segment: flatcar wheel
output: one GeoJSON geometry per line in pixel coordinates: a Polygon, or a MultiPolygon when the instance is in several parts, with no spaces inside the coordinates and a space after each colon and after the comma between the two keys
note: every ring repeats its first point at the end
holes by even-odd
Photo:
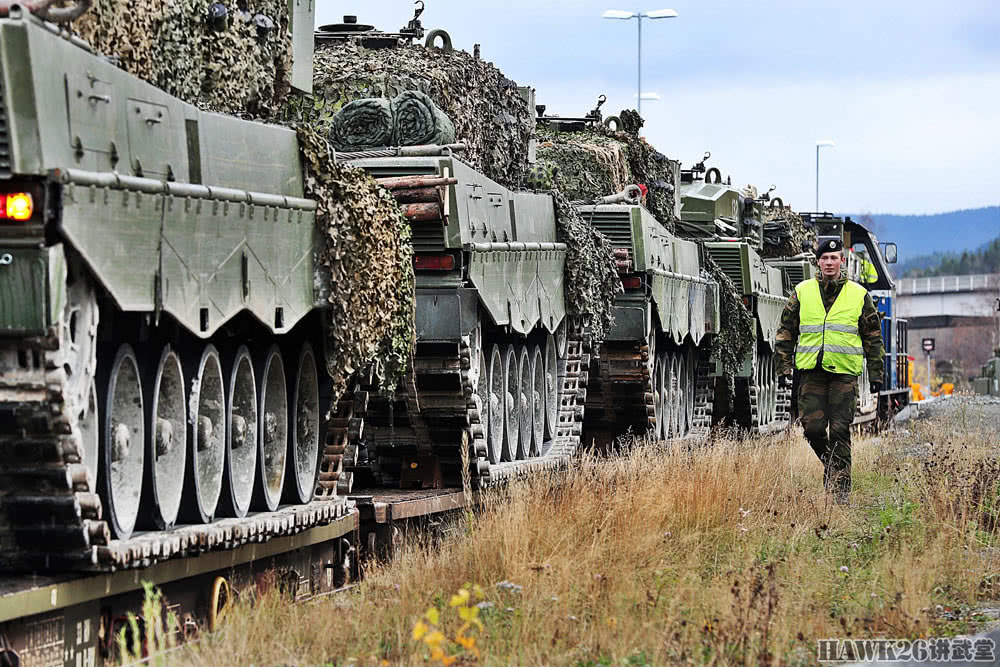
{"type": "Polygon", "coordinates": [[[504,408],[505,400],[503,355],[498,345],[494,345],[490,348],[488,371],[488,377],[489,389],[487,410],[489,414],[487,421],[487,438],[490,463],[495,464],[502,460],[503,450],[505,415],[504,408]]]}
{"type": "Polygon", "coordinates": [[[256,382],[251,357],[246,346],[241,346],[236,352],[229,375],[225,420],[225,486],[227,490],[224,513],[238,517],[245,517],[250,507],[254,486],[258,445],[258,419],[256,382]]]}
{"type": "Polygon", "coordinates": [[[99,460],[100,424],[98,414],[97,380],[91,379],[84,410],[81,414],[78,422],[81,436],[83,463],[87,466],[89,479],[90,490],[96,492],[98,488],[98,472],[100,468],[99,460]]]}
{"type": "Polygon", "coordinates": [[[554,440],[557,433],[559,402],[558,361],[555,336],[548,334],[546,338],[544,357],[545,391],[544,395],[545,407],[545,437],[554,440]]]}
{"type": "Polygon", "coordinates": [[[545,430],[544,426],[545,420],[545,379],[544,358],[540,347],[536,345],[531,347],[531,379],[532,377],[530,396],[532,407],[531,417],[532,421],[532,436],[529,456],[536,457],[541,455],[543,449],[545,430]]]}
{"type": "Polygon", "coordinates": [[[106,386],[101,446],[102,470],[100,476],[103,490],[102,499],[111,530],[116,538],[125,539],[131,536],[138,515],[142,486],[144,450],[144,420],[142,390],[138,362],[130,345],[122,344],[115,354],[106,386]]]}
{"type": "Polygon", "coordinates": [[[504,436],[502,454],[502,461],[512,461],[516,459],[518,450],[520,423],[517,408],[518,380],[518,361],[517,348],[513,345],[507,345],[504,349],[503,361],[504,391],[504,416],[503,425],[504,436]]]}
{"type": "Polygon", "coordinates": [[[527,346],[518,346],[518,363],[516,399],[519,430],[517,454],[517,459],[522,460],[528,458],[531,447],[532,435],[532,417],[533,413],[531,359],[527,346]]]}
{"type": "Polygon", "coordinates": [[[313,495],[318,467],[319,441],[319,388],[316,362],[311,346],[304,342],[299,354],[298,365],[293,392],[294,421],[290,446],[291,465],[289,469],[295,481],[294,488],[290,489],[299,503],[308,503],[313,495]]]}
{"type": "Polygon", "coordinates": [[[658,403],[660,411],[657,433],[659,439],[668,439],[671,431],[669,406],[670,404],[670,377],[668,365],[669,361],[666,353],[661,353],[657,358],[659,369],[657,373],[657,377],[661,388],[658,403]]]}
{"type": "Polygon", "coordinates": [[[278,348],[275,344],[269,349],[264,358],[258,374],[259,418],[259,444],[257,474],[258,479],[255,505],[258,509],[272,511],[276,509],[280,501],[285,475],[285,467],[287,448],[287,434],[288,420],[286,382],[282,358],[278,348]]]}
{"type": "Polygon", "coordinates": [[[658,440],[664,438],[664,406],[665,396],[663,358],[661,354],[655,358],[652,376],[654,413],[655,419],[654,437],[658,440]]]}
{"type": "Polygon", "coordinates": [[[183,374],[179,357],[170,346],[166,345],[162,351],[153,379],[148,428],[150,435],[146,455],[149,485],[152,497],[146,496],[146,502],[152,501],[152,522],[156,528],[162,529],[173,525],[177,519],[183,488],[187,441],[187,417],[183,374]]]}

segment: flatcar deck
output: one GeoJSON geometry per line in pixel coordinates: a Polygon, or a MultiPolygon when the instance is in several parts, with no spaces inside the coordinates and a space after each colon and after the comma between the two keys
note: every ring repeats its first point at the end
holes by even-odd
{"type": "Polygon", "coordinates": [[[471,490],[468,495],[460,488],[451,487],[440,489],[403,490],[399,489],[391,490],[384,489],[356,490],[348,497],[356,504],[363,522],[373,521],[378,524],[388,524],[395,520],[431,515],[475,505],[479,502],[480,492],[471,490]]]}
{"type": "Polygon", "coordinates": [[[157,585],[235,568],[256,561],[261,562],[261,569],[266,568],[274,557],[331,541],[357,531],[359,526],[359,512],[353,506],[325,525],[316,526],[294,534],[276,537],[263,542],[245,544],[232,549],[206,552],[194,557],[185,557],[162,561],[144,568],[92,575],[67,574],[47,575],[18,574],[0,577],[0,623],[119,595],[142,590],[144,581],[157,585]]]}

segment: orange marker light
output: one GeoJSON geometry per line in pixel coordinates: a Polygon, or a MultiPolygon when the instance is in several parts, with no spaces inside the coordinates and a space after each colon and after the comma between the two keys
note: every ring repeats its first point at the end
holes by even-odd
{"type": "Polygon", "coordinates": [[[7,219],[18,221],[26,221],[30,219],[33,213],[33,201],[32,196],[28,193],[15,193],[4,196],[0,194],[0,217],[7,219]]]}
{"type": "Polygon", "coordinates": [[[419,270],[453,270],[455,267],[455,259],[453,255],[447,254],[436,254],[434,255],[414,255],[414,269],[419,270]]]}
{"type": "Polygon", "coordinates": [[[624,289],[638,289],[642,287],[642,282],[640,276],[626,276],[621,279],[622,283],[624,289]]]}

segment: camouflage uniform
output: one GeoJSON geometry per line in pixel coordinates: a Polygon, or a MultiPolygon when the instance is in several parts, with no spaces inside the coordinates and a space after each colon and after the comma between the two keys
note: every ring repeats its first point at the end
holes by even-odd
{"type": "MultiPolygon", "coordinates": [[[[806,437],[813,449],[824,465],[824,485],[829,490],[849,492],[851,484],[850,470],[851,462],[850,427],[854,418],[858,377],[852,375],[832,373],[822,369],[818,362],[816,368],[800,372],[798,392],[798,406],[806,437]]],[[[870,382],[881,383],[883,372],[884,348],[879,315],[870,296],[866,294],[858,326],[868,370],[870,382]]],[[[799,300],[793,292],[782,314],[776,345],[779,374],[790,374],[794,368],[795,347],[799,336],[799,300]]],[[[819,277],[824,308],[829,311],[847,280],[845,276],[834,280],[819,277]]]]}

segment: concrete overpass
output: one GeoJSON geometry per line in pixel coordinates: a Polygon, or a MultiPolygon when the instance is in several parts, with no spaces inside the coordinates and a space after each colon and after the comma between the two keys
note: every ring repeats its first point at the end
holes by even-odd
{"type": "Polygon", "coordinates": [[[944,327],[963,324],[987,324],[997,317],[998,299],[1000,295],[1000,274],[980,274],[959,276],[943,276],[923,278],[906,278],[897,280],[897,311],[900,317],[908,319],[912,328],[944,327]]]}
{"type": "Polygon", "coordinates": [[[899,279],[896,284],[897,290],[896,304],[899,317],[907,319],[910,325],[906,351],[920,361],[925,358],[920,344],[923,337],[935,338],[935,348],[933,359],[950,361],[961,376],[968,377],[976,375],[981,364],[993,355],[993,350],[1000,346],[1000,313],[997,309],[1000,296],[1000,274],[973,275],[899,279]]]}

